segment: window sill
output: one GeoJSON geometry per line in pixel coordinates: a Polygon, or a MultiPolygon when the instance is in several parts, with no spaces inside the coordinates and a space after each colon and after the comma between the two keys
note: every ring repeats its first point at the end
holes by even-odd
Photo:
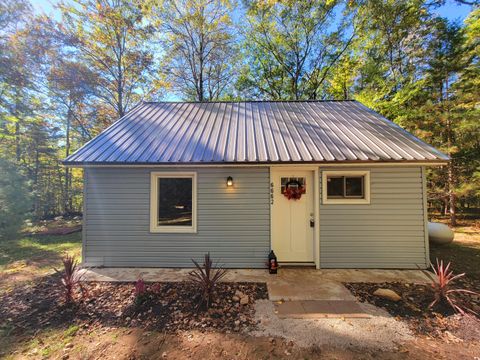
{"type": "Polygon", "coordinates": [[[151,227],[150,229],[150,233],[193,233],[191,234],[198,233],[196,229],[192,227],[185,228],[181,227],[151,227]]]}
{"type": "Polygon", "coordinates": [[[370,200],[368,199],[348,199],[344,198],[346,199],[324,199],[323,201],[323,205],[349,205],[347,204],[356,205],[366,205],[370,204],[370,200]]]}

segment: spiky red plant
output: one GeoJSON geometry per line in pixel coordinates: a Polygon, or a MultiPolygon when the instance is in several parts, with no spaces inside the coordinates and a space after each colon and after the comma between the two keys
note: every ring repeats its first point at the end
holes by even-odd
{"type": "Polygon", "coordinates": [[[146,294],[146,287],[145,283],[143,279],[140,278],[136,281],[134,290],[135,300],[137,304],[140,304],[143,300],[146,294]]]}
{"type": "Polygon", "coordinates": [[[135,284],[135,288],[134,292],[136,296],[140,296],[144,294],[146,291],[146,287],[145,283],[143,279],[139,278],[136,282],[135,284]]]}
{"type": "Polygon", "coordinates": [[[463,273],[454,275],[450,268],[451,263],[450,262],[445,266],[442,259],[440,262],[437,258],[435,267],[432,263],[431,266],[435,274],[435,277],[427,273],[432,280],[432,284],[431,285],[434,291],[434,299],[429,306],[429,308],[433,308],[437,304],[442,303],[450,305],[454,311],[463,314],[467,311],[476,314],[476,312],[459,304],[453,295],[457,293],[465,293],[478,295],[478,293],[470,290],[459,288],[452,288],[452,283],[456,280],[466,275],[463,273]]]}
{"type": "Polygon", "coordinates": [[[200,300],[197,309],[204,305],[207,309],[209,308],[213,298],[213,293],[217,283],[227,274],[227,270],[217,266],[215,268],[208,252],[204,257],[204,263],[201,267],[193,258],[192,261],[196,268],[189,273],[189,279],[198,291],[200,295],[200,300]]]}
{"type": "Polygon", "coordinates": [[[86,290],[81,283],[82,276],[79,272],[77,260],[73,256],[65,255],[62,260],[63,266],[63,270],[54,269],[56,273],[61,274],[61,283],[64,289],[65,302],[68,304],[72,303],[74,300],[75,289],[78,287],[81,291],[83,297],[86,292],[86,290]]]}

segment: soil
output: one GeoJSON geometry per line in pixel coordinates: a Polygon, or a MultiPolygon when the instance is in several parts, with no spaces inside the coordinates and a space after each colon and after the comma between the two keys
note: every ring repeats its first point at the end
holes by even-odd
{"type": "Polygon", "coordinates": [[[258,283],[219,283],[214,293],[213,302],[209,310],[198,309],[198,292],[188,283],[150,283],[146,285],[146,293],[139,302],[135,299],[133,283],[116,283],[94,282],[84,283],[86,294],[83,298],[79,290],[76,294],[76,302],[69,305],[65,303],[63,289],[60,285],[58,275],[52,275],[33,285],[19,286],[9,293],[0,298],[0,327],[9,328],[10,334],[14,335],[27,331],[76,325],[83,331],[88,332],[101,327],[135,327],[170,332],[178,330],[196,329],[201,331],[214,330],[232,332],[247,331],[255,326],[253,304],[255,300],[267,298],[266,284],[258,283]],[[237,290],[249,296],[249,303],[242,306],[234,296],[237,290]]]}
{"type": "Polygon", "coordinates": [[[480,348],[478,344],[453,343],[441,342],[423,337],[391,351],[386,351],[345,348],[330,346],[316,346],[308,349],[299,347],[292,342],[270,337],[254,337],[239,333],[228,334],[212,331],[200,332],[195,330],[178,332],[174,334],[143,330],[138,328],[125,328],[111,329],[106,328],[93,331],[89,334],[37,335],[34,340],[25,337],[24,343],[10,349],[8,358],[31,359],[100,359],[104,360],[115,359],[173,359],[177,360],[190,359],[236,359],[240,360],[263,359],[324,359],[347,360],[371,360],[375,359],[394,360],[414,359],[419,360],[458,359],[473,359],[479,354],[480,348]]]}
{"type": "MultiPolygon", "coordinates": [[[[429,305],[434,299],[433,291],[430,285],[395,283],[383,283],[379,284],[367,283],[346,283],[345,286],[362,302],[366,302],[385,309],[390,314],[396,318],[405,321],[415,334],[426,335],[433,337],[443,337],[458,338],[462,340],[480,340],[480,318],[472,314],[463,316],[458,314],[447,304],[439,304],[430,309],[429,305]],[[393,290],[402,297],[401,301],[395,302],[373,295],[378,288],[383,288],[393,290]]],[[[464,308],[468,308],[480,314],[480,296],[460,293],[454,295],[458,303],[464,308]]],[[[462,288],[466,284],[458,280],[456,288],[462,288]]],[[[471,285],[468,281],[467,285],[471,285]]]]}

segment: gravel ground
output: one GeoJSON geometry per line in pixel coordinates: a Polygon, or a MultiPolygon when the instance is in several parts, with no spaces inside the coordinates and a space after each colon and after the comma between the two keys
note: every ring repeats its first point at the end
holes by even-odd
{"type": "Polygon", "coordinates": [[[396,350],[397,346],[413,338],[411,331],[405,324],[392,318],[388,313],[370,304],[359,304],[365,311],[373,316],[369,319],[317,319],[313,320],[297,319],[281,319],[275,314],[273,302],[266,300],[257,300],[255,306],[255,319],[258,323],[258,329],[250,333],[255,336],[262,336],[281,337],[296,344],[301,347],[306,347],[328,345],[337,346],[341,348],[355,348],[385,350],[396,350]]]}

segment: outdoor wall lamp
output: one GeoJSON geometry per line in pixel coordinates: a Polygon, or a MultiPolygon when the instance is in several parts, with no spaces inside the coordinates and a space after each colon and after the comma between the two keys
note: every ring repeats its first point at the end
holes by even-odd
{"type": "Polygon", "coordinates": [[[232,187],[233,185],[233,179],[230,175],[227,179],[226,183],[227,187],[232,187]]]}

